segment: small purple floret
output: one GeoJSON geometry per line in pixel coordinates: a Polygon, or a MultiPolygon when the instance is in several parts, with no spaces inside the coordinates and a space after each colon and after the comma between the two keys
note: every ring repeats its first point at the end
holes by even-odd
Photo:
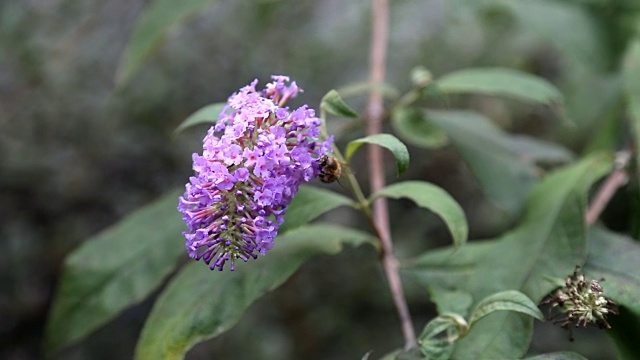
{"type": "Polygon", "coordinates": [[[195,174],[186,185],[184,195],[180,198],[178,207],[188,228],[183,234],[186,240],[186,250],[191,258],[204,261],[212,269],[222,270],[226,262],[230,262],[230,270],[235,269],[235,260],[248,261],[266,253],[273,248],[278,229],[288,206],[302,183],[309,181],[318,175],[317,159],[328,153],[333,139],[320,140],[320,121],[306,105],[292,111],[283,105],[302,90],[286,76],[273,76],[273,81],[260,91],[256,91],[257,79],[230,97],[215,126],[210,128],[203,141],[203,155],[193,154],[193,168],[195,174]]]}

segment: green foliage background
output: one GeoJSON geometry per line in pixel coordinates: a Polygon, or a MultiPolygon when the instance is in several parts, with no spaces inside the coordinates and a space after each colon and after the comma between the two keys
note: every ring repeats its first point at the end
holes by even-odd
{"type": "MultiPolygon", "coordinates": [[[[176,136],[173,130],[200,107],[224,100],[233,91],[257,77],[264,81],[272,74],[290,74],[306,91],[297,101],[317,108],[324,93],[366,79],[370,16],[368,1],[127,1],[11,1],[0,3],[0,222],[0,359],[41,358],[44,328],[64,257],[88,238],[184,183],[190,174],[190,153],[199,150],[205,127],[194,127],[176,136]],[[145,46],[131,51],[134,40],[141,39],[145,46]]],[[[470,278],[445,277],[428,271],[447,249],[417,259],[427,271],[407,270],[405,279],[416,328],[420,330],[445,302],[449,293],[430,288],[431,302],[422,282],[447,288],[454,284],[482,282],[484,296],[513,280],[493,277],[492,265],[514,266],[530,253],[515,235],[540,231],[517,225],[532,213],[522,213],[529,191],[553,168],[599,150],[614,151],[628,146],[640,131],[638,6],[634,0],[537,0],[533,2],[510,0],[391,1],[388,71],[389,101],[412,88],[410,74],[415,65],[425,66],[440,83],[439,93],[420,103],[432,109],[427,113],[413,109],[395,113],[388,129],[410,145],[412,162],[401,180],[424,179],[444,188],[464,207],[472,240],[492,238],[489,242],[465,244],[458,260],[469,263],[498,243],[512,256],[481,255],[481,269],[470,278]],[[496,91],[505,67],[541,77],[557,87],[563,96],[527,87],[496,91]],[[475,79],[473,92],[450,73],[463,68],[485,68],[475,79]]],[[[337,256],[315,255],[278,289],[251,306],[232,330],[191,350],[186,358],[281,359],[354,359],[373,349],[372,359],[397,348],[402,343],[394,309],[372,248],[346,246],[337,256]]],[[[154,300],[143,296],[182,262],[182,239],[154,253],[136,253],[158,238],[145,235],[144,224],[161,229],[160,234],[180,233],[181,222],[160,208],[157,213],[130,218],[120,237],[130,257],[105,257],[89,262],[97,272],[111,261],[122,261],[122,279],[129,279],[127,271],[172,255],[176,262],[148,268],[149,279],[125,285],[135,293],[138,304],[78,344],[53,355],[54,359],[130,359],[154,300]]],[[[404,260],[452,242],[448,230],[440,218],[403,200],[391,202],[397,255],[404,260]]],[[[612,340],[600,331],[578,332],[576,343],[568,343],[564,331],[536,322],[529,354],[572,349],[594,360],[616,357],[612,340]]],[[[602,238],[591,271],[613,283],[629,286],[621,297],[638,290],[638,270],[625,264],[638,263],[631,250],[616,272],[604,271],[620,257],[606,249],[635,249],[634,240],[597,229],[589,241],[602,238]],[[631,274],[616,280],[617,273],[631,274]]],[[[601,225],[638,239],[638,183],[635,175],[604,212],[601,225]]],[[[575,172],[576,180],[566,192],[550,198],[560,209],[579,210],[598,171],[575,172]]],[[[328,125],[342,146],[364,133],[354,121],[332,118],[328,125]]],[[[339,207],[321,220],[366,229],[363,219],[348,208],[339,207]]],[[[616,342],[638,326],[637,313],[627,309],[626,325],[619,321],[616,342]]],[[[357,152],[352,159],[353,172],[365,182],[364,153],[357,152]]],[[[561,216],[547,218],[549,233],[570,231],[555,225],[561,216]]],[[[352,108],[361,110],[364,96],[345,97],[352,108]]],[[[86,260],[80,247],[68,261],[82,264],[86,260]]],[[[576,263],[564,263],[555,275],[562,278],[576,263]]],[[[346,236],[354,245],[364,241],[360,233],[346,236]]],[[[562,216],[578,220],[582,213],[560,212],[562,216]]],[[[389,161],[388,178],[393,180],[396,170],[389,161]]],[[[514,286],[539,294],[524,282],[514,286]]],[[[318,252],[337,253],[336,245],[318,252]]],[[[172,203],[175,193],[159,201],[172,203]]],[[[109,231],[89,240],[99,242],[109,231]]],[[[589,157],[584,164],[599,163],[589,157]]],[[[75,326],[71,316],[65,324],[75,326]]]]}

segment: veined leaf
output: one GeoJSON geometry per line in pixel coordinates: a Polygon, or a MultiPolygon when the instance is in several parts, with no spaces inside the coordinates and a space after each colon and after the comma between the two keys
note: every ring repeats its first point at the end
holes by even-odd
{"type": "Polygon", "coordinates": [[[176,209],[179,193],[175,191],[168,194],[159,200],[133,213],[115,225],[88,240],[66,258],[60,283],[55,296],[46,331],[46,351],[51,353],[80,340],[111,320],[128,307],[140,302],[162,283],[163,279],[175,268],[177,259],[184,254],[184,241],[180,233],[186,228],[176,209]]]}
{"type": "Polygon", "coordinates": [[[407,198],[412,200],[419,206],[430,210],[437,214],[445,223],[453,237],[454,246],[460,246],[466,242],[468,234],[468,227],[464,212],[458,203],[447,193],[442,189],[432,184],[421,181],[408,181],[398,183],[388,186],[371,196],[371,201],[382,196],[392,198],[407,198]]]}
{"type": "Polygon", "coordinates": [[[534,302],[521,292],[513,290],[506,290],[508,291],[499,292],[484,298],[476,307],[469,320],[469,326],[473,326],[480,319],[496,311],[513,311],[523,313],[531,316],[539,320],[544,320],[544,317],[534,302]]]}
{"type": "Polygon", "coordinates": [[[409,163],[409,154],[408,150],[404,144],[394,136],[389,134],[376,134],[351,141],[347,146],[345,155],[348,162],[358,149],[365,143],[381,146],[389,150],[393,155],[395,157],[398,169],[398,176],[402,175],[407,170],[409,163]]]}
{"type": "Polygon", "coordinates": [[[473,93],[503,96],[536,103],[549,104],[557,103],[562,101],[562,95],[558,89],[546,80],[533,75],[511,69],[501,68],[473,68],[462,70],[447,74],[437,81],[438,88],[445,93],[473,93]]]}
{"type": "Polygon", "coordinates": [[[274,249],[265,256],[249,262],[237,265],[234,272],[213,272],[204,264],[195,262],[188,265],[173,279],[157,301],[144,327],[136,349],[136,359],[182,359],[188,350],[197,343],[217,336],[228,330],[238,322],[247,308],[255,301],[284,282],[310,257],[317,254],[335,254],[341,251],[344,243],[356,246],[363,243],[376,241],[371,235],[352,229],[327,224],[301,227],[277,237],[274,249]]]}

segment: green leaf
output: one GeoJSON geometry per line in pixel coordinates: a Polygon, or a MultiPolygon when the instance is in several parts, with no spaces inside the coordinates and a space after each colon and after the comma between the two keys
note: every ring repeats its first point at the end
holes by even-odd
{"type": "Polygon", "coordinates": [[[276,239],[275,246],[266,256],[246,263],[237,264],[234,272],[213,272],[203,263],[195,262],[188,265],[174,278],[156,302],[144,327],[136,349],[136,359],[182,359],[187,351],[197,343],[217,336],[228,330],[238,322],[247,308],[256,300],[283,283],[310,257],[317,254],[335,254],[340,252],[344,243],[356,246],[363,243],[376,241],[371,235],[353,229],[325,224],[308,226],[289,231],[276,239]]]}
{"type": "Polygon", "coordinates": [[[544,316],[538,308],[536,304],[524,294],[519,291],[511,290],[506,290],[508,291],[499,292],[484,298],[476,307],[469,320],[469,325],[473,326],[477,321],[495,311],[513,311],[523,313],[531,316],[539,320],[544,321],[544,316]]]}
{"type": "Polygon", "coordinates": [[[527,360],[588,360],[588,359],[579,354],[571,352],[557,352],[553,353],[545,354],[524,358],[527,360]]]}
{"type": "Polygon", "coordinates": [[[530,344],[533,333],[533,322],[531,317],[520,313],[512,312],[495,312],[473,326],[466,336],[457,342],[452,358],[455,359],[520,359],[526,352],[530,344]]]}
{"type": "MultiPolygon", "coordinates": [[[[628,98],[629,113],[631,120],[631,132],[637,149],[640,145],[640,36],[634,39],[630,44],[625,55],[623,65],[623,76],[627,100],[628,98]]],[[[640,156],[636,156],[636,176],[640,179],[640,156]]]]}
{"type": "Polygon", "coordinates": [[[448,143],[448,138],[446,133],[432,123],[427,120],[425,113],[421,110],[413,108],[404,108],[404,107],[392,112],[391,123],[396,133],[410,144],[420,147],[430,149],[436,149],[442,147],[448,143]]]}
{"type": "Polygon", "coordinates": [[[298,192],[289,206],[285,217],[285,221],[278,231],[282,234],[287,231],[294,229],[303,225],[323,214],[340,206],[353,206],[352,200],[337,193],[319,188],[310,186],[301,186],[298,192]]]}
{"type": "MultiPolygon", "coordinates": [[[[431,250],[427,252],[415,259],[406,260],[401,263],[401,269],[405,271],[417,281],[427,287],[437,292],[440,288],[445,289],[461,289],[463,284],[467,282],[475,270],[481,260],[490,252],[495,251],[496,240],[488,240],[467,243],[465,246],[457,248],[446,248],[431,250]]],[[[432,298],[439,308],[448,309],[450,304],[448,302],[440,303],[437,296],[432,298]]],[[[451,291],[462,291],[460,290],[448,290],[451,291]]]]}
{"type": "Polygon", "coordinates": [[[337,90],[338,94],[340,94],[343,99],[360,95],[364,95],[375,92],[380,93],[386,98],[391,99],[397,99],[400,95],[398,90],[391,85],[386,83],[362,82],[357,82],[342,87],[337,90]]]}
{"type": "Polygon", "coordinates": [[[469,308],[473,302],[472,296],[468,293],[460,291],[453,291],[442,288],[436,286],[432,286],[429,293],[431,299],[437,306],[438,314],[451,313],[456,313],[466,317],[469,308]]]}
{"type": "Polygon", "coordinates": [[[204,123],[209,124],[215,123],[226,105],[226,103],[215,103],[204,106],[192,114],[177,127],[173,133],[178,134],[190,127],[204,123]]]}
{"type": "Polygon", "coordinates": [[[162,283],[163,279],[175,268],[177,259],[184,254],[184,243],[181,234],[185,226],[176,208],[179,192],[175,191],[168,194],[159,200],[131,214],[118,223],[88,240],[66,258],[46,329],[46,352],[51,353],[80,340],[111,320],[128,307],[140,302],[162,283]]]}
{"type": "MultiPolygon", "coordinates": [[[[556,287],[547,278],[564,278],[573,271],[576,264],[584,264],[587,253],[587,238],[585,221],[586,197],[589,187],[612,168],[612,155],[593,155],[571,166],[551,174],[533,189],[527,202],[525,216],[515,229],[496,239],[468,244],[455,252],[450,249],[436,250],[408,264],[405,269],[417,275],[418,279],[427,279],[433,281],[432,285],[467,292],[475,299],[482,299],[495,293],[507,290],[519,290],[536,303],[556,287]]],[[[533,332],[533,322],[531,317],[516,312],[495,312],[476,322],[467,335],[458,341],[452,358],[480,359],[485,358],[521,358],[527,350],[533,332]]]]}
{"type": "Polygon", "coordinates": [[[544,163],[559,164],[568,163],[574,160],[575,156],[571,151],[559,144],[552,142],[524,135],[509,135],[504,138],[505,146],[517,157],[522,161],[532,165],[536,163],[544,163]]]}
{"type": "Polygon", "coordinates": [[[382,196],[396,199],[403,198],[407,198],[413,201],[419,206],[432,211],[440,217],[446,224],[453,238],[453,242],[456,247],[465,243],[468,235],[468,226],[464,212],[458,203],[444,190],[432,184],[421,181],[408,181],[398,183],[388,186],[371,196],[370,201],[382,196]]]}
{"type": "Polygon", "coordinates": [[[347,105],[336,90],[331,90],[321,99],[321,108],[333,115],[338,116],[354,118],[358,118],[359,116],[356,112],[347,105]]]}
{"type": "Polygon", "coordinates": [[[346,151],[346,158],[348,162],[356,151],[365,143],[377,145],[381,146],[389,150],[393,155],[395,157],[398,169],[398,176],[402,175],[407,170],[410,159],[408,150],[404,144],[394,136],[389,134],[376,134],[351,141],[347,146],[346,151]]]}
{"type": "Polygon", "coordinates": [[[562,101],[562,95],[558,89],[546,80],[526,73],[510,69],[502,68],[475,68],[462,70],[447,74],[437,81],[438,88],[445,93],[474,93],[503,96],[535,103],[552,104],[558,103],[562,101]]]}
{"type": "Polygon", "coordinates": [[[518,214],[522,207],[530,190],[537,180],[537,168],[529,161],[525,161],[526,157],[514,153],[512,141],[509,136],[496,126],[487,118],[477,113],[461,111],[427,111],[428,119],[446,132],[461,156],[472,170],[491,201],[510,214],[518,214]]]}
{"type": "Polygon", "coordinates": [[[640,263],[640,243],[629,237],[606,230],[595,226],[589,233],[589,257],[585,267],[585,273],[589,278],[596,279],[604,278],[606,280],[601,283],[606,297],[612,299],[618,304],[626,307],[640,316],[640,273],[637,268],[640,263]]]}
{"type": "Polygon", "coordinates": [[[128,45],[125,49],[117,69],[116,82],[119,87],[126,85],[130,79],[139,69],[148,58],[162,43],[170,29],[186,20],[191,15],[195,14],[199,11],[217,2],[214,0],[186,0],[182,1],[166,0],[154,0],[145,10],[143,14],[138,21],[130,37],[128,45]]]}

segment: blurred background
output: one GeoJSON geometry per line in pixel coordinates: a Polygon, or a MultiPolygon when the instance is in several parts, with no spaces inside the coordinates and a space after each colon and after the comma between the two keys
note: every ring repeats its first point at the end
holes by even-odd
{"type": "MultiPolygon", "coordinates": [[[[116,84],[116,74],[133,29],[152,1],[132,0],[2,0],[0,8],[0,360],[40,360],[45,321],[64,257],[84,240],[167,191],[184,185],[191,173],[191,153],[199,151],[206,127],[195,127],[177,136],[172,131],[189,115],[206,104],[221,101],[256,77],[264,83],[271,74],[289,74],[305,91],[293,105],[306,103],[315,108],[326,91],[367,78],[370,16],[369,0],[279,1],[216,1],[171,29],[142,67],[124,84],[116,84]]],[[[565,111],[480,96],[454,98],[430,104],[436,107],[460,107],[483,112],[504,130],[558,142],[576,154],[605,145],[599,135],[605,131],[622,145],[626,134],[609,121],[621,102],[620,63],[638,10],[634,0],[539,0],[532,2],[464,0],[399,0],[391,1],[388,82],[403,92],[411,89],[410,70],[418,64],[427,67],[436,77],[456,69],[475,66],[505,66],[540,75],[558,86],[565,95],[565,111]]],[[[370,350],[374,359],[402,344],[397,317],[373,250],[349,249],[336,257],[320,256],[307,263],[283,287],[257,302],[232,331],[193,348],[187,359],[357,359],[370,350]]],[[[430,150],[411,148],[413,162],[406,178],[421,178],[446,188],[463,206],[469,218],[472,239],[494,237],[510,227],[514,219],[493,205],[453,148],[430,150]]],[[[151,299],[131,309],[86,340],[53,357],[57,359],[131,359],[136,339],[152,304],[151,299]]],[[[406,258],[451,241],[438,218],[401,201],[392,203],[392,213],[399,216],[393,222],[399,257],[406,258]]],[[[600,331],[577,332],[577,341],[570,344],[564,331],[548,325],[537,327],[532,352],[573,349],[592,359],[613,359],[610,340],[600,331]]],[[[436,313],[426,294],[407,278],[410,305],[418,331],[436,313]]],[[[604,214],[611,228],[625,230],[632,225],[615,208],[604,214]]],[[[359,126],[343,132],[343,122],[332,122],[339,144],[364,132],[359,126]]],[[[361,218],[343,210],[328,215],[330,220],[359,224],[361,218]]],[[[361,111],[365,97],[348,99],[353,107],[361,111]]],[[[365,168],[360,168],[357,156],[353,171],[364,182],[365,168]]]]}

